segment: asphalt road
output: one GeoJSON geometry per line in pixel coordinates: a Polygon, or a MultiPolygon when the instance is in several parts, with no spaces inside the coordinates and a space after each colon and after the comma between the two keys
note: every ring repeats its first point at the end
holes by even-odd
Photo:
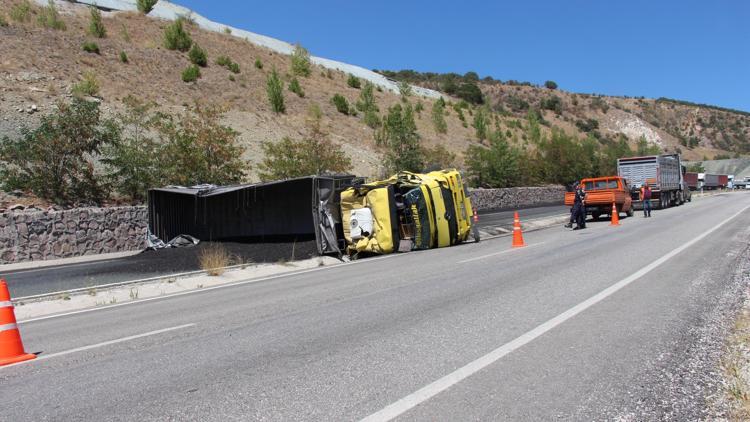
{"type": "MultiPolygon", "coordinates": [[[[0,278],[6,278],[12,297],[22,297],[129,281],[199,270],[198,255],[200,248],[182,248],[156,251],[148,251],[137,255],[109,260],[9,271],[3,272],[0,267],[0,278]]],[[[232,255],[241,256],[245,262],[276,262],[282,259],[291,260],[293,256],[298,259],[305,259],[317,253],[314,242],[306,241],[293,244],[287,243],[243,244],[235,243],[228,246],[232,255]]],[[[513,219],[513,211],[501,211],[480,214],[479,226],[483,237],[503,233],[512,229],[513,219]]],[[[567,208],[562,206],[531,208],[521,211],[524,219],[539,218],[567,213],[567,208]]]]}
{"type": "Polygon", "coordinates": [[[12,421],[69,420],[346,420],[398,418],[402,420],[699,420],[707,383],[695,379],[708,370],[705,365],[684,366],[707,349],[722,347],[714,322],[729,319],[724,313],[742,299],[743,288],[734,276],[739,265],[747,261],[750,236],[750,195],[733,193],[654,213],[654,218],[625,218],[619,228],[599,221],[576,233],[559,227],[525,234],[527,248],[511,249],[507,237],[449,248],[371,259],[262,281],[202,290],[196,293],[20,323],[27,350],[42,353],[35,362],[0,369],[0,419],[12,421]]]}

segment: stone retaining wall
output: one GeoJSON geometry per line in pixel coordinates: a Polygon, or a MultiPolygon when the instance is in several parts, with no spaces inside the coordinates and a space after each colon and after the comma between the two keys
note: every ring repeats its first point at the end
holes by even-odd
{"type": "Polygon", "coordinates": [[[63,258],[78,256],[136,250],[144,248],[148,221],[147,208],[143,206],[99,208],[83,208],[59,211],[12,211],[0,214],[0,264],[63,258]]]}
{"type": "Polygon", "coordinates": [[[520,187],[496,189],[475,189],[470,192],[470,198],[474,207],[480,210],[510,209],[515,208],[562,204],[564,201],[565,187],[557,185],[551,185],[539,187],[520,187]]]}

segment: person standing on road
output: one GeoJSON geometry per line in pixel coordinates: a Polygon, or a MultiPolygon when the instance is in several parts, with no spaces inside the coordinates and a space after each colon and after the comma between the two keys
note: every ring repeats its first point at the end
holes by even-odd
{"type": "MultiPolygon", "coordinates": [[[[572,228],[573,224],[577,222],[577,210],[576,203],[574,200],[574,205],[571,207],[570,212],[570,216],[569,221],[564,227],[568,228],[572,228]]],[[[580,182],[576,181],[573,184],[573,192],[577,195],[579,183],[580,182]]]]}
{"type": "Polygon", "coordinates": [[[585,201],[586,199],[586,193],[583,185],[579,184],[576,191],[575,202],[578,206],[576,221],[577,226],[574,230],[586,229],[586,220],[587,214],[585,201]]]}
{"type": "Polygon", "coordinates": [[[651,199],[652,193],[650,188],[648,184],[644,184],[641,188],[640,195],[643,206],[644,218],[651,217],[651,199]]]}

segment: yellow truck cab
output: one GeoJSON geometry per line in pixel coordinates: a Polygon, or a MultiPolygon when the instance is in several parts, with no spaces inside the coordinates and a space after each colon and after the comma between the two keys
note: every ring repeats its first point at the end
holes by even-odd
{"type": "Polygon", "coordinates": [[[471,204],[459,172],[452,169],[421,174],[401,172],[385,180],[350,187],[341,193],[341,213],[344,236],[348,255],[371,254],[384,254],[400,251],[416,250],[450,246],[465,241],[471,232],[471,204]]]}

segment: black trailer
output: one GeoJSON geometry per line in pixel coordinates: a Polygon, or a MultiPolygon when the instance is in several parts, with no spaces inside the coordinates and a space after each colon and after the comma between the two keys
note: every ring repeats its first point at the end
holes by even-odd
{"type": "Polygon", "coordinates": [[[190,235],[202,241],[227,241],[258,242],[315,239],[320,254],[338,254],[342,246],[338,244],[343,237],[340,214],[340,192],[351,185],[354,175],[312,176],[273,182],[230,186],[203,185],[190,187],[167,187],[149,190],[149,229],[152,234],[165,241],[184,234],[190,235]]]}

